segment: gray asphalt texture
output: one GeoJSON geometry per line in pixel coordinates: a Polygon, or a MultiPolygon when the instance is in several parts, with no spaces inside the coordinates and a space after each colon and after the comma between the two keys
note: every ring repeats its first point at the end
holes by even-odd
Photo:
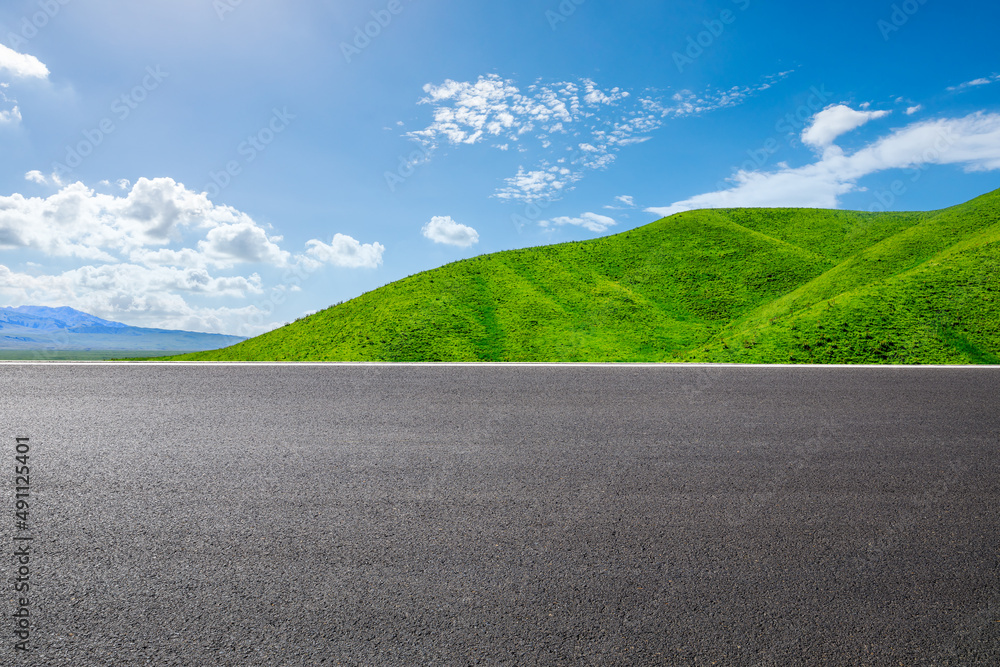
{"type": "Polygon", "coordinates": [[[14,436],[31,440],[32,650],[27,656],[13,651],[13,558],[0,561],[5,601],[0,665],[1000,665],[1000,369],[631,367],[5,365],[0,365],[4,553],[12,549],[14,436]]]}

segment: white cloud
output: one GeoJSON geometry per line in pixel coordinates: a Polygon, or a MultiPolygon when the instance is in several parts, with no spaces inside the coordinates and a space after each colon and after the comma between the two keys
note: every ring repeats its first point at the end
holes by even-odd
{"type": "Polygon", "coordinates": [[[0,73],[5,73],[18,78],[33,78],[46,79],[49,74],[49,70],[43,63],[33,56],[19,53],[0,43],[0,73]]]}
{"type": "Polygon", "coordinates": [[[889,115],[891,111],[857,111],[842,105],[832,105],[814,115],[812,124],[804,130],[801,137],[804,144],[819,148],[824,148],[831,145],[838,137],[865,124],[871,120],[880,118],[889,115]]]}
{"type": "MultiPolygon", "coordinates": [[[[169,178],[139,179],[122,197],[99,193],[79,182],[67,185],[48,197],[0,196],[0,261],[4,251],[13,251],[20,262],[25,251],[36,252],[77,267],[49,276],[38,266],[25,274],[0,263],[0,296],[16,305],[68,305],[97,315],[145,326],[254,334],[273,328],[264,309],[254,305],[194,306],[188,300],[244,300],[264,292],[263,278],[255,271],[245,275],[218,275],[219,270],[234,273],[237,267],[249,264],[274,269],[315,271],[324,262],[351,267],[378,266],[384,248],[379,244],[363,245],[338,233],[331,246],[312,240],[303,254],[294,254],[279,247],[282,239],[237,209],[212,203],[205,193],[195,193],[169,178]]],[[[50,182],[38,171],[25,174],[33,182],[50,182]]]]}
{"type": "Polygon", "coordinates": [[[17,290],[33,290],[45,300],[62,297],[79,297],[74,291],[87,290],[93,292],[111,292],[118,295],[129,294],[155,294],[167,291],[195,293],[215,298],[236,297],[262,293],[261,278],[256,274],[248,276],[213,277],[203,268],[149,267],[123,263],[103,266],[85,266],[70,270],[58,275],[32,275],[16,274],[5,266],[0,269],[4,276],[3,284],[6,294],[17,294],[17,290]]]}
{"type": "Polygon", "coordinates": [[[622,195],[614,198],[617,205],[605,205],[603,208],[607,210],[620,210],[633,209],[636,207],[634,197],[627,195],[622,195]]]}
{"type": "Polygon", "coordinates": [[[617,224],[615,220],[609,217],[589,212],[587,212],[576,218],[564,216],[542,221],[538,224],[543,227],[570,225],[582,227],[596,233],[600,233],[617,224]]]}
{"type": "Polygon", "coordinates": [[[255,224],[252,220],[246,219],[234,224],[221,225],[208,231],[205,239],[199,242],[198,246],[206,255],[218,264],[224,265],[228,262],[264,263],[279,266],[286,264],[291,254],[283,250],[277,245],[283,238],[279,236],[269,237],[265,230],[255,224]]]}
{"type": "MultiPolygon", "coordinates": [[[[246,227],[257,225],[248,216],[231,207],[214,205],[204,193],[197,194],[169,178],[142,179],[123,197],[98,193],[79,182],[68,185],[49,197],[0,196],[0,247],[17,247],[34,249],[56,257],[74,257],[114,261],[112,254],[125,255],[136,249],[148,246],[165,246],[180,239],[185,232],[240,224],[246,227]]],[[[246,260],[239,253],[228,256],[221,251],[216,257],[222,263],[246,260]]]]}
{"type": "Polygon", "coordinates": [[[333,236],[331,245],[318,240],[311,240],[307,242],[307,255],[314,260],[336,266],[350,268],[376,268],[382,264],[382,258],[385,248],[381,243],[363,244],[349,236],[338,233],[333,236]]]}
{"type": "Polygon", "coordinates": [[[811,207],[836,208],[842,195],[861,189],[857,181],[868,175],[885,170],[949,164],[960,165],[967,171],[1000,170],[1000,115],[978,112],[964,117],[918,122],[897,130],[850,155],[846,154],[838,146],[829,146],[817,162],[798,168],[783,166],[775,171],[740,171],[730,180],[736,184],[730,188],[698,195],[665,207],[647,208],[647,212],[663,216],[698,208],[751,207],[811,207]]]}
{"type": "Polygon", "coordinates": [[[923,106],[918,104],[914,106],[908,107],[906,110],[906,115],[913,115],[917,113],[923,109],[923,106]]]}
{"type": "MultiPolygon", "coordinates": [[[[63,182],[59,177],[58,173],[54,172],[48,175],[38,170],[31,170],[25,174],[25,179],[40,185],[49,185],[62,186],[63,182]]],[[[103,185],[111,185],[107,180],[103,180],[98,184],[103,185]]]]}
{"type": "MultiPolygon", "coordinates": [[[[11,77],[18,79],[47,79],[49,72],[48,68],[36,58],[30,55],[20,53],[0,43],[0,76],[11,77]]],[[[0,126],[7,125],[18,125],[22,119],[22,115],[16,99],[9,97],[6,92],[10,85],[7,81],[0,81],[0,101],[6,108],[0,109],[0,126]]]]}
{"type": "Polygon", "coordinates": [[[479,242],[479,234],[475,229],[469,226],[455,222],[450,216],[434,216],[422,229],[423,236],[437,243],[465,247],[469,247],[479,242]]]}
{"type": "Polygon", "coordinates": [[[22,120],[22,116],[17,106],[15,104],[11,109],[5,110],[0,110],[0,125],[11,124],[18,124],[22,120]]]}
{"type": "Polygon", "coordinates": [[[265,319],[266,313],[254,305],[237,308],[222,306],[191,306],[184,295],[195,295],[207,298],[243,298],[250,294],[260,294],[262,290],[260,276],[212,277],[200,269],[150,268],[127,264],[96,266],[84,266],[55,275],[42,275],[19,273],[0,263],[0,293],[10,305],[49,305],[68,306],[108,319],[127,322],[136,326],[251,335],[263,332],[276,326],[265,319]]]}
{"type": "Polygon", "coordinates": [[[995,82],[1000,81],[1000,74],[994,74],[988,77],[982,77],[954,86],[946,88],[950,92],[962,91],[970,88],[988,85],[995,82]]]}
{"type": "Polygon", "coordinates": [[[582,173],[572,171],[565,167],[543,165],[542,169],[531,171],[525,171],[523,167],[519,167],[518,173],[512,177],[505,179],[507,186],[497,191],[495,196],[501,199],[525,202],[533,202],[552,198],[572,189],[571,185],[582,178],[582,173]]]}
{"type": "Polygon", "coordinates": [[[432,122],[423,129],[408,132],[405,136],[422,144],[428,152],[443,144],[459,146],[487,142],[495,148],[506,150],[514,143],[519,152],[528,152],[527,144],[532,144],[544,154],[533,168],[520,167],[518,175],[505,179],[506,185],[497,190],[496,197],[525,203],[558,197],[590,170],[607,168],[614,160],[616,153],[626,146],[644,142],[670,118],[699,114],[736,105],[790,72],[765,78],[765,83],[755,87],[740,87],[698,94],[685,90],[665,99],[651,94],[635,95],[619,88],[602,89],[590,78],[575,82],[535,83],[522,89],[514,81],[490,74],[465,83],[448,79],[440,85],[426,84],[420,104],[431,106],[432,122]],[[560,162],[568,173],[552,173],[551,162],[560,162]]]}

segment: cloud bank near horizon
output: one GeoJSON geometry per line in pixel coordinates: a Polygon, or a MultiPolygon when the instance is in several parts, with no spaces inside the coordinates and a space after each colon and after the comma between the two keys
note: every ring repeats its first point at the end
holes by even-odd
{"type": "MultiPolygon", "coordinates": [[[[646,212],[664,216],[700,208],[771,207],[838,208],[842,195],[865,190],[860,181],[871,174],[894,169],[924,169],[931,165],[956,165],[968,172],[1000,170],[1000,114],[979,111],[959,118],[943,118],[916,122],[896,129],[850,154],[833,142],[839,137],[873,120],[886,117],[889,112],[851,109],[845,105],[833,105],[816,114],[811,125],[802,131],[802,142],[815,149],[818,160],[804,166],[791,167],[783,163],[773,170],[740,170],[728,179],[732,187],[696,195],[666,206],[645,208],[646,212]]],[[[880,210],[881,203],[873,202],[870,210],[880,210]]]]}
{"type": "MultiPolygon", "coordinates": [[[[65,185],[48,197],[0,196],[0,250],[34,253],[65,269],[55,274],[30,261],[21,271],[0,263],[0,293],[10,305],[64,304],[107,319],[123,318],[153,326],[226,333],[256,334],[273,327],[263,308],[253,305],[238,308],[191,304],[193,300],[245,299],[263,296],[266,288],[258,270],[273,269],[302,276],[326,266],[373,269],[381,265],[385,247],[379,243],[363,244],[349,236],[335,233],[330,243],[310,238],[303,252],[294,253],[281,247],[284,239],[234,207],[214,204],[205,193],[196,193],[170,178],[139,179],[134,185],[122,183],[117,186],[131,188],[123,195],[101,193],[78,182],[65,185]]],[[[25,177],[38,183],[39,172],[29,172],[25,177]]]]}

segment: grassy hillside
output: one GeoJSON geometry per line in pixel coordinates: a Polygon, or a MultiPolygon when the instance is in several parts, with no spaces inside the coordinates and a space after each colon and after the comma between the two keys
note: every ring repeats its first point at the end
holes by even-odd
{"type": "Polygon", "coordinates": [[[1000,260],[1000,189],[965,204],[934,212],[880,214],[806,209],[719,209],[682,213],[621,234],[583,242],[503,252],[462,261],[410,277],[233,347],[177,358],[204,360],[550,361],[700,361],[774,363],[1000,363],[1000,310],[997,303],[1000,260]]]}

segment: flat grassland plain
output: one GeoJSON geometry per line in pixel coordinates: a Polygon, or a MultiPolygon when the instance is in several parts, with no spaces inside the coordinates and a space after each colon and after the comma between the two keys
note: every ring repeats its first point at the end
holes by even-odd
{"type": "Polygon", "coordinates": [[[533,665],[1000,665],[1000,372],[998,368],[356,365],[199,365],[175,364],[0,364],[4,470],[3,551],[14,550],[14,437],[30,441],[31,653],[14,653],[14,558],[0,562],[5,584],[1,665],[533,665]]]}

